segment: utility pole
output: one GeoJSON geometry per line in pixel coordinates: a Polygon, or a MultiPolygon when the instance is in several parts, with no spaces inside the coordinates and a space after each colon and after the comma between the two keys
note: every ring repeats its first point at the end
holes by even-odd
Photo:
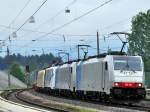
{"type": "Polygon", "coordinates": [[[80,50],[79,45],[77,45],[78,49],[78,59],[80,59],[80,53],[79,48],[80,50]]]}
{"type": "Polygon", "coordinates": [[[97,30],[97,55],[99,55],[100,54],[99,49],[99,32],[97,30]]]}
{"type": "Polygon", "coordinates": [[[8,73],[8,86],[10,89],[11,84],[10,79],[10,70],[8,73]]]}
{"type": "Polygon", "coordinates": [[[42,53],[44,56],[45,52],[44,54],[44,49],[42,47],[42,53]]]}
{"type": "MultiPolygon", "coordinates": [[[[8,85],[9,89],[11,85],[10,72],[11,71],[8,71],[8,85]]],[[[7,54],[9,60],[9,56],[10,54],[9,47],[7,45],[7,54]]],[[[9,61],[8,59],[8,63],[9,61]]]]}

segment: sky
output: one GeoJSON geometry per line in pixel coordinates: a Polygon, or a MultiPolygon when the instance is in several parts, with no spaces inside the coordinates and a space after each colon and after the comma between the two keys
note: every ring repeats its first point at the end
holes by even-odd
{"type": "Polygon", "coordinates": [[[83,17],[61,28],[60,27],[65,24],[72,20],[101,5],[110,0],[48,0],[34,16],[35,20],[35,23],[29,23],[28,19],[38,8],[45,0],[0,0],[0,12],[1,16],[0,21],[0,38],[1,42],[0,46],[1,50],[0,56],[6,56],[7,45],[10,51],[10,54],[16,53],[20,53],[23,55],[34,55],[38,54],[39,55],[43,53],[52,53],[57,56],[58,50],[63,50],[70,53],[72,59],[77,57],[77,49],[76,45],[81,44],[87,44],[91,46],[89,49],[89,55],[96,55],[96,33],[98,30],[100,37],[100,52],[106,52],[109,47],[113,50],[119,50],[122,45],[121,41],[115,36],[108,35],[113,32],[130,32],[131,28],[131,23],[132,17],[137,15],[140,11],[145,12],[150,8],[150,0],[113,0],[107,4],[94,11],[83,17]],[[17,32],[17,37],[13,39],[12,33],[16,31],[22,25],[24,25],[17,32]],[[70,10],[70,13],[65,13],[66,8],[70,10]],[[8,38],[10,34],[11,43],[8,38]],[[52,33],[48,35],[44,35],[51,32],[52,33]],[[25,25],[22,24],[27,21],[25,25]],[[31,41],[35,39],[37,41],[31,41]],[[104,41],[104,36],[106,38],[104,41]],[[57,30],[57,28],[61,29],[57,30]]]}

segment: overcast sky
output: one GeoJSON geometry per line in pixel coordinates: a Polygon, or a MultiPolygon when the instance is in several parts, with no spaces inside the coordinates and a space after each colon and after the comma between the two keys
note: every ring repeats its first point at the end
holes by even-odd
{"type": "MultiPolygon", "coordinates": [[[[13,32],[23,24],[37,9],[45,0],[0,0],[0,15],[1,13],[0,20],[0,39],[3,40],[7,39],[5,46],[1,49],[6,52],[6,46],[9,46],[11,54],[14,53],[20,53],[24,55],[38,54],[42,54],[42,47],[45,53],[53,52],[56,56],[57,50],[58,49],[66,50],[71,53],[71,57],[75,58],[76,54],[76,44],[90,44],[93,48],[89,48],[90,55],[94,55],[96,52],[95,48],[96,46],[96,31],[98,30],[100,34],[100,48],[102,53],[110,47],[115,50],[121,46],[121,42],[118,40],[114,40],[115,36],[104,41],[103,37],[112,32],[117,31],[124,31],[129,32],[131,28],[131,21],[132,17],[139,13],[141,11],[146,12],[150,7],[150,0],[114,0],[106,5],[74,22],[52,33],[56,35],[52,35],[42,36],[46,33],[43,32],[50,32],[64,24],[81,15],[98,6],[109,0],[48,0],[36,14],[35,16],[35,23],[31,23],[27,22],[17,33],[17,38],[11,38],[12,42],[10,43],[7,38],[13,32]],[[29,3],[22,12],[16,19],[16,17],[23,8],[28,1],[29,3]],[[70,9],[70,13],[65,13],[65,9],[70,9]],[[86,36],[72,36],[74,35],[88,35],[86,36]],[[34,43],[32,40],[39,38],[34,43]],[[66,41],[64,42],[63,34],[66,41]],[[40,31],[38,32],[30,32],[33,31],[40,31]],[[15,20],[12,24],[12,22],[15,18],[15,20]],[[85,41],[79,41],[82,39],[85,41]],[[35,49],[37,51],[31,51],[35,49]]],[[[3,56],[7,53],[2,51],[1,56],[3,56]]]]}

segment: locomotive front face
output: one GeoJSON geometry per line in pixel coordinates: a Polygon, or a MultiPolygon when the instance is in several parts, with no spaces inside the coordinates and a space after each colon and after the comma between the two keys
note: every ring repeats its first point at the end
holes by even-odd
{"type": "Polygon", "coordinates": [[[144,72],[142,58],[139,56],[114,56],[113,59],[114,78],[112,86],[113,86],[113,94],[121,96],[129,96],[127,97],[134,96],[140,96],[145,97],[146,92],[145,94],[144,79],[145,81],[144,72]]]}

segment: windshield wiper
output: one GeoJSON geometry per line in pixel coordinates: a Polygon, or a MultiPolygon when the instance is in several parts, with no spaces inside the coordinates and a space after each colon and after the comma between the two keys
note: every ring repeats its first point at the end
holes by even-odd
{"type": "Polygon", "coordinates": [[[134,72],[135,73],[136,73],[134,69],[132,69],[127,63],[126,66],[125,66],[119,71],[122,72],[126,70],[129,70],[134,72]]]}
{"type": "Polygon", "coordinates": [[[135,73],[136,73],[134,69],[132,69],[129,65],[129,69],[135,73]]]}

